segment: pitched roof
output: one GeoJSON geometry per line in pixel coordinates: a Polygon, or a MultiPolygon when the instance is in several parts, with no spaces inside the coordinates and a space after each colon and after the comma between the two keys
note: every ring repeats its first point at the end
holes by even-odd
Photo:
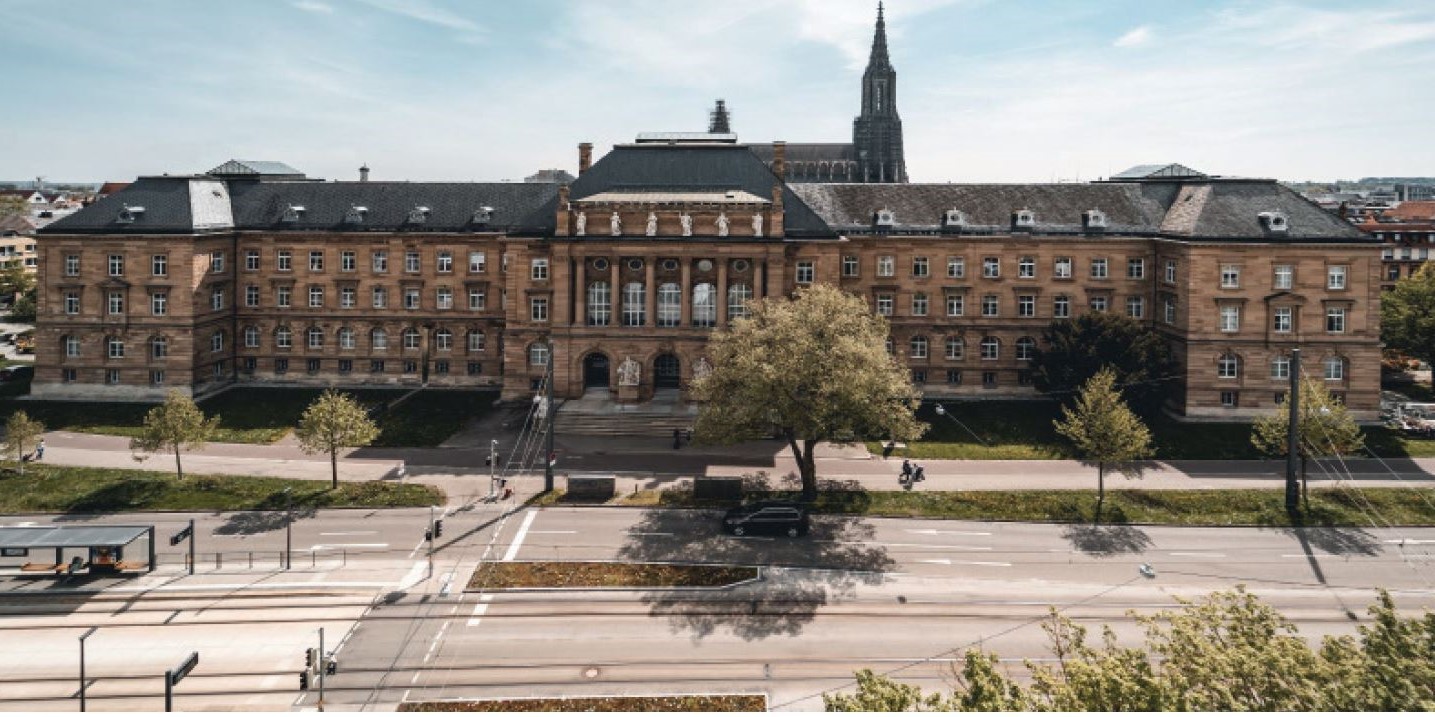
{"type": "MultiPolygon", "coordinates": [[[[785,159],[789,162],[803,161],[808,162],[856,161],[856,153],[854,145],[850,143],[785,143],[785,159]]],[[[770,143],[748,145],[749,149],[769,166],[775,157],[774,145],[770,143]]]]}
{"type": "Polygon", "coordinates": [[[22,235],[29,235],[34,233],[38,225],[35,221],[24,215],[20,214],[8,214],[0,217],[0,234],[5,234],[11,232],[22,235]]]}
{"type": "Polygon", "coordinates": [[[1160,228],[1162,234],[1199,239],[1265,239],[1265,233],[1260,216],[1263,212],[1278,212],[1286,216],[1288,228],[1285,238],[1322,241],[1368,240],[1359,229],[1290,189],[1271,180],[1216,180],[1218,181],[1182,183],[1172,200],[1160,228]]]}
{"type": "Polygon", "coordinates": [[[1137,165],[1111,176],[1109,180],[1133,180],[1156,179],[1191,178],[1206,178],[1205,174],[1193,169],[1177,163],[1169,164],[1151,164],[1137,165]]]}
{"type": "Polygon", "coordinates": [[[276,176],[285,177],[301,177],[305,176],[302,172],[284,163],[273,161],[239,160],[232,159],[205,173],[213,176],[240,177],[276,176]]]}
{"type": "MultiPolygon", "coordinates": [[[[619,145],[596,162],[571,185],[571,197],[576,200],[607,192],[629,193],[644,192],[672,194],[677,193],[743,191],[759,197],[770,198],[779,181],[767,166],[744,145],[714,143],[710,144],[639,144],[619,145]]],[[[835,233],[788,187],[783,188],[784,230],[788,236],[833,237],[835,233]]]]}
{"type": "Polygon", "coordinates": [[[230,229],[234,226],[229,190],[225,182],[209,177],[142,177],[119,192],[100,199],[88,207],[54,222],[39,230],[43,234],[85,233],[144,234],[189,234],[230,229]]]}
{"type": "Polygon", "coordinates": [[[103,196],[115,193],[129,186],[130,182],[104,182],[95,194],[103,196]]]}
{"type": "Polygon", "coordinates": [[[1435,218],[1435,201],[1406,201],[1391,209],[1384,212],[1384,216],[1400,221],[1429,221],[1435,218]]]}
{"type": "Polygon", "coordinates": [[[348,182],[266,181],[262,182],[238,182],[233,185],[236,226],[241,229],[290,230],[397,231],[456,232],[487,230],[515,233],[551,233],[554,228],[558,185],[545,183],[348,182]],[[346,224],[346,215],[352,207],[366,207],[362,223],[346,224]],[[486,206],[492,209],[487,224],[475,224],[475,213],[486,206]],[[410,213],[418,207],[427,207],[423,222],[410,222],[410,213]],[[289,207],[303,207],[295,222],[282,221],[289,207]]]}

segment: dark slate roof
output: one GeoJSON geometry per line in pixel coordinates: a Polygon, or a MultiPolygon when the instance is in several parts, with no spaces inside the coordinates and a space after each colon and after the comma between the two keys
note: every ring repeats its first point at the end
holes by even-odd
{"type": "MultiPolygon", "coordinates": [[[[571,187],[571,197],[576,200],[604,192],[686,192],[740,190],[765,198],[772,197],[772,188],[780,182],[771,171],[747,146],[726,144],[655,144],[618,145],[575,180],[571,187]]],[[[798,196],[790,186],[784,189],[784,228],[786,235],[796,237],[834,237],[834,232],[798,196]]]]}
{"type": "Polygon", "coordinates": [[[1285,238],[1322,241],[1371,240],[1357,228],[1294,191],[1272,180],[1215,180],[1217,181],[1179,183],[1168,204],[1168,210],[1160,228],[1163,235],[1204,239],[1268,239],[1260,219],[1262,212],[1280,212],[1286,216],[1289,228],[1285,238]]]}
{"type": "Polygon", "coordinates": [[[313,231],[318,230],[447,232],[500,231],[518,234],[551,234],[554,228],[558,186],[547,183],[348,182],[271,181],[234,183],[233,188],[236,226],[241,229],[313,231]],[[355,225],[343,222],[350,207],[367,207],[362,223],[355,225]],[[491,219],[486,226],[474,223],[474,213],[482,207],[492,207],[491,219]],[[424,223],[409,222],[409,213],[418,206],[430,208],[424,223]],[[296,222],[280,221],[290,206],[305,207],[296,222]]]}
{"type": "Polygon", "coordinates": [[[1025,208],[1035,214],[1035,232],[1081,232],[1083,211],[1098,209],[1107,215],[1109,233],[1154,233],[1163,213],[1160,204],[1143,195],[1136,184],[793,184],[793,188],[834,230],[852,232],[873,231],[873,214],[881,208],[894,212],[895,225],[891,231],[938,231],[947,210],[957,209],[965,214],[969,225],[965,231],[1003,233],[1011,230],[1013,212],[1025,208]]]}
{"type": "Polygon", "coordinates": [[[225,182],[212,177],[166,177],[141,177],[120,191],[100,199],[90,206],[56,221],[38,230],[43,234],[189,234],[232,229],[233,225],[228,188],[225,182]],[[120,220],[126,208],[135,209],[143,207],[143,212],[131,211],[132,221],[127,223],[120,220]]]}
{"type": "MultiPolygon", "coordinates": [[[[856,153],[854,145],[850,143],[786,143],[785,148],[786,161],[820,162],[845,161],[856,161],[856,153]]],[[[769,143],[748,145],[749,149],[765,163],[770,165],[774,157],[774,146],[769,143]]]]}

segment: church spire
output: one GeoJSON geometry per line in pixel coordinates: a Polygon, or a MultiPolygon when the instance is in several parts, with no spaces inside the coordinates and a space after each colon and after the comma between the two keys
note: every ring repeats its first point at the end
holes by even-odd
{"type": "Polygon", "coordinates": [[[875,69],[890,69],[890,62],[888,53],[883,3],[879,2],[875,33],[869,60],[868,71],[875,69]]]}
{"type": "Polygon", "coordinates": [[[723,99],[717,99],[715,108],[710,114],[710,123],[708,131],[711,134],[726,134],[731,133],[730,120],[730,116],[723,99]]]}
{"type": "Polygon", "coordinates": [[[879,2],[877,18],[870,59],[862,79],[862,101],[860,114],[854,121],[853,143],[858,165],[859,182],[907,182],[902,142],[902,125],[896,106],[897,94],[897,75],[890,61],[887,42],[884,6],[879,2]]]}

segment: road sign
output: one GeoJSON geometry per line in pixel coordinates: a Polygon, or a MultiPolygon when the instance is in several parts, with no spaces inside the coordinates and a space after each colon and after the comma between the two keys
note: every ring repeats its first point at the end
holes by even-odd
{"type": "Polygon", "coordinates": [[[192,653],[171,672],[171,685],[176,685],[196,667],[199,661],[199,655],[197,651],[192,653]]]}

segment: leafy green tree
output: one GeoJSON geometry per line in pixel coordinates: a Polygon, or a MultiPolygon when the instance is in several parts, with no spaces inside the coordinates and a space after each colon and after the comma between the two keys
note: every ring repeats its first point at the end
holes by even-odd
{"type": "Polygon", "coordinates": [[[1381,295],[1380,301],[1381,315],[1381,337],[1388,348],[1393,349],[1431,364],[1435,364],[1435,268],[1426,263],[1413,275],[1399,281],[1392,290],[1381,295]]]}
{"type": "Polygon", "coordinates": [[[20,474],[24,474],[24,457],[28,452],[28,448],[34,446],[46,429],[41,422],[30,419],[26,412],[22,410],[17,410],[6,420],[3,447],[6,455],[13,456],[20,474]]]}
{"type": "Polygon", "coordinates": [[[204,447],[220,423],[220,416],[206,417],[191,398],[176,390],[171,390],[162,404],[152,409],[146,414],[140,435],[131,439],[130,448],[137,453],[154,453],[172,450],[175,456],[178,479],[184,478],[181,454],[183,450],[198,450],[204,447]]]}
{"type": "MultiPolygon", "coordinates": [[[[1308,507],[1307,462],[1309,458],[1352,454],[1364,448],[1364,436],[1344,404],[1336,400],[1323,384],[1315,380],[1303,379],[1300,383],[1300,414],[1297,431],[1303,501],[1308,507]]],[[[1291,404],[1287,402],[1273,414],[1259,417],[1253,423],[1251,442],[1258,450],[1275,457],[1288,456],[1288,430],[1291,404]]]]}
{"type": "Polygon", "coordinates": [[[36,286],[35,276],[30,272],[18,261],[0,269],[0,294],[13,299],[33,291],[36,286]]]}
{"type": "Polygon", "coordinates": [[[331,459],[332,487],[338,488],[337,454],[343,448],[368,446],[379,436],[379,428],[369,417],[367,412],[351,395],[328,389],[306,408],[295,434],[305,453],[327,453],[331,459]]]}
{"type": "Polygon", "coordinates": [[[34,323],[36,319],[37,309],[35,293],[33,288],[15,300],[8,320],[19,323],[34,323]]]}
{"type": "Polygon", "coordinates": [[[822,441],[874,438],[912,440],[925,430],[914,414],[919,397],[902,366],[885,349],[889,328],[884,318],[874,315],[864,300],[827,285],[817,285],[799,292],[795,299],[770,299],[752,304],[749,317],[739,319],[713,335],[708,345],[713,371],[695,381],[691,391],[703,403],[696,422],[695,437],[704,442],[724,444],[775,434],[786,440],[799,466],[804,495],[808,500],[816,496],[815,446],[822,441]]]}
{"type": "Polygon", "coordinates": [[[24,198],[20,196],[10,195],[0,196],[0,217],[3,217],[14,214],[24,215],[28,214],[29,207],[24,198]]]}
{"type": "Polygon", "coordinates": [[[1129,477],[1139,477],[1141,468],[1131,463],[1151,456],[1151,432],[1122,400],[1121,391],[1115,388],[1116,374],[1112,369],[1103,369],[1084,384],[1074,406],[1063,406],[1063,419],[1054,422],[1056,431],[1071,441],[1079,457],[1098,464],[1098,499],[1096,516],[1099,521],[1104,499],[1104,477],[1106,464],[1117,463],[1121,472],[1129,477]]]}
{"type": "Polygon", "coordinates": [[[1068,404],[1083,384],[1103,369],[1115,371],[1117,383],[1122,386],[1133,407],[1144,415],[1153,416],[1170,393],[1177,370],[1168,342],[1155,331],[1137,320],[1116,312],[1098,311],[1085,313],[1075,318],[1054,321],[1046,328],[1031,361],[1032,378],[1036,389],[1056,396],[1068,404]]]}

